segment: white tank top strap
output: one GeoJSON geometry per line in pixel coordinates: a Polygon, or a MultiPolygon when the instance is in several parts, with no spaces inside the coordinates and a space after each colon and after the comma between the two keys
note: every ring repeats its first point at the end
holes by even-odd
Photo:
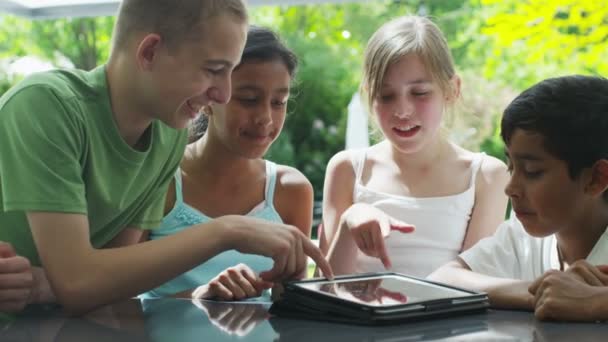
{"type": "Polygon", "coordinates": [[[472,161],[471,166],[471,172],[472,170],[470,186],[474,187],[476,181],[476,177],[481,167],[481,165],[486,154],[485,152],[481,152],[479,153],[475,153],[475,155],[472,161]]]}
{"type": "Polygon", "coordinates": [[[361,149],[359,150],[354,150],[349,152],[349,154],[355,175],[355,183],[357,184],[361,182],[362,175],[366,157],[366,149],[361,149]]]}

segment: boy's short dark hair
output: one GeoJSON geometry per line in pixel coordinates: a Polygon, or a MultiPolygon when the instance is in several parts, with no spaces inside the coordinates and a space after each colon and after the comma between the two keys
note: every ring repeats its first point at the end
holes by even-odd
{"type": "Polygon", "coordinates": [[[512,101],[504,111],[501,124],[501,136],[507,146],[516,129],[521,129],[528,132],[535,132],[541,134],[544,139],[544,148],[551,154],[567,164],[570,176],[574,179],[579,176],[582,170],[591,166],[600,159],[608,159],[608,79],[601,77],[576,75],[546,79],[526,90],[512,101]]]}
{"type": "Polygon", "coordinates": [[[170,45],[175,46],[184,41],[198,38],[196,29],[205,19],[223,14],[228,14],[246,23],[248,16],[243,0],[122,0],[119,10],[113,35],[114,43],[114,48],[125,47],[133,32],[154,32],[160,34],[170,45]]]}

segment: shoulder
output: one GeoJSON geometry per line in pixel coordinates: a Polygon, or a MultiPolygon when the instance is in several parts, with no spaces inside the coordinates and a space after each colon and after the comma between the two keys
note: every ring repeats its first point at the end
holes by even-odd
{"type": "Polygon", "coordinates": [[[362,154],[367,150],[361,149],[356,150],[347,150],[341,151],[334,155],[329,161],[327,167],[327,176],[332,176],[347,177],[354,178],[355,172],[353,162],[355,160],[362,154]]]}
{"type": "Polygon", "coordinates": [[[312,185],[305,175],[297,169],[293,167],[285,165],[276,164],[277,169],[276,180],[277,187],[282,193],[286,193],[289,196],[312,196],[313,189],[312,185]]]}
{"type": "Polygon", "coordinates": [[[503,161],[492,156],[487,155],[483,155],[479,171],[478,172],[476,184],[480,190],[491,188],[491,189],[502,192],[504,189],[510,178],[507,167],[503,161]]]}
{"type": "Polygon", "coordinates": [[[489,155],[485,154],[482,155],[482,159],[479,172],[485,177],[490,178],[508,178],[508,172],[506,164],[501,160],[489,155]]]}

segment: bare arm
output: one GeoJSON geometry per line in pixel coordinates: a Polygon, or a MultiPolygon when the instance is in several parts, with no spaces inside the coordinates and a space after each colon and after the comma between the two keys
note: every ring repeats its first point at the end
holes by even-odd
{"type": "MultiPolygon", "coordinates": [[[[274,204],[277,210],[285,223],[296,227],[306,236],[310,238],[312,225],[313,205],[313,189],[312,185],[304,175],[299,171],[293,168],[285,166],[278,166],[277,178],[277,186],[274,204]]],[[[307,258],[298,261],[298,268],[303,268],[298,277],[301,279],[307,277],[307,258]]]]}
{"type": "Polygon", "coordinates": [[[204,230],[197,226],[165,238],[120,248],[96,249],[90,245],[87,216],[75,214],[31,212],[27,216],[38,251],[52,288],[58,300],[69,313],[78,314],[102,305],[133,296],[155,287],[195,266],[226,249],[235,249],[245,253],[261,254],[273,258],[275,262],[273,269],[261,275],[268,280],[279,280],[286,274],[292,274],[295,270],[291,268],[293,258],[299,258],[300,253],[308,254],[330,274],[331,270],[314,245],[295,228],[236,216],[226,216],[204,224],[204,230]]]}
{"type": "Polygon", "coordinates": [[[492,307],[507,309],[518,309],[533,310],[534,306],[534,297],[529,293],[528,288],[531,282],[513,279],[499,278],[489,276],[473,272],[463,260],[459,258],[458,259],[448,263],[437,270],[427,277],[430,280],[441,282],[475,291],[486,292],[490,300],[492,307]]]}
{"type": "Polygon", "coordinates": [[[508,199],[504,192],[504,189],[509,180],[509,175],[505,164],[501,161],[493,157],[485,156],[478,174],[476,181],[476,186],[475,203],[468,226],[466,234],[461,251],[465,251],[474,245],[481,239],[492,235],[496,230],[500,223],[504,220],[508,199]]]}
{"type": "Polygon", "coordinates": [[[347,151],[339,153],[333,157],[328,164],[325,177],[323,203],[323,231],[325,243],[323,247],[323,252],[328,256],[328,260],[332,268],[336,274],[346,274],[353,273],[355,269],[355,262],[358,250],[357,246],[349,232],[345,229],[341,229],[342,223],[341,218],[343,214],[353,203],[353,193],[355,178],[353,167],[347,151]],[[328,254],[331,247],[332,255],[328,254]]]}

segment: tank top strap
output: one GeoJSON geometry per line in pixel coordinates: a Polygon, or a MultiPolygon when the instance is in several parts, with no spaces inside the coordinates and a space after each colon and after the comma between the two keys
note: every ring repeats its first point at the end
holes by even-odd
{"type": "Polygon", "coordinates": [[[479,153],[475,153],[475,155],[472,161],[471,166],[471,172],[472,172],[471,177],[471,181],[470,183],[472,188],[475,184],[477,175],[481,167],[482,162],[486,154],[485,152],[481,152],[479,153]]]}
{"type": "Polygon", "coordinates": [[[266,170],[265,194],[265,200],[268,206],[273,206],[274,200],[274,193],[276,185],[277,171],[277,165],[271,161],[265,160],[266,170]]]}
{"type": "Polygon", "coordinates": [[[349,152],[350,159],[355,173],[355,183],[361,183],[361,180],[366,157],[366,149],[363,149],[359,150],[354,150],[349,152]]]}
{"type": "Polygon", "coordinates": [[[175,203],[174,207],[177,207],[178,205],[183,203],[182,180],[181,168],[178,168],[174,176],[175,184],[175,203]]]}

